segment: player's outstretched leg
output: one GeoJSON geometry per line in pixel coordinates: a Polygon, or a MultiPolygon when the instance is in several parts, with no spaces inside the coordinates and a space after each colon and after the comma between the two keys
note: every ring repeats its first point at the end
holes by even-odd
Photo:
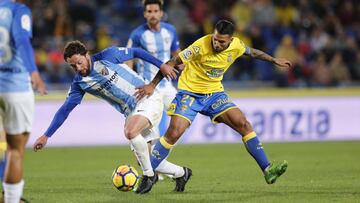
{"type": "Polygon", "coordinates": [[[288,162],[285,160],[281,163],[277,164],[271,163],[270,166],[267,167],[264,172],[265,176],[264,174],[265,179],[268,184],[273,184],[286,170],[288,166],[288,162]]]}
{"type": "Polygon", "coordinates": [[[174,191],[179,192],[183,192],[185,190],[185,186],[186,184],[189,180],[192,175],[192,170],[190,168],[184,167],[183,167],[184,171],[184,175],[180,177],[176,178],[175,177],[176,185],[174,191]]]}
{"type": "Polygon", "coordinates": [[[285,161],[279,164],[273,164],[269,162],[265,152],[260,141],[257,136],[255,132],[252,132],[243,137],[243,141],[247,150],[256,161],[264,173],[265,175],[265,179],[268,184],[272,184],[275,183],[276,179],[282,175],[286,170],[288,163],[285,161]]]}
{"type": "Polygon", "coordinates": [[[152,176],[150,176],[142,175],[139,181],[138,185],[135,190],[136,193],[139,194],[143,194],[147,193],[151,191],[152,187],[157,181],[157,176],[156,174],[152,176]]]}

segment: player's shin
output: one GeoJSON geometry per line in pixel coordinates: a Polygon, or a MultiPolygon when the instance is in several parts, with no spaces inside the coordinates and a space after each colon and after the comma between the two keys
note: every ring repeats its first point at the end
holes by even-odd
{"type": "Polygon", "coordinates": [[[149,153],[147,144],[143,136],[139,135],[134,138],[130,140],[130,142],[134,149],[136,155],[143,171],[143,174],[147,176],[154,176],[154,174],[153,169],[151,165],[149,153]]]}
{"type": "Polygon", "coordinates": [[[244,143],[247,150],[250,154],[256,161],[262,170],[263,172],[266,168],[266,167],[270,165],[270,163],[267,158],[266,154],[259,139],[257,137],[255,132],[251,132],[242,138],[244,143]]]}
{"type": "Polygon", "coordinates": [[[159,141],[156,142],[154,149],[152,150],[151,157],[151,164],[154,169],[156,169],[165,158],[169,155],[170,151],[173,146],[172,144],[167,143],[163,136],[161,137],[159,141]]]}

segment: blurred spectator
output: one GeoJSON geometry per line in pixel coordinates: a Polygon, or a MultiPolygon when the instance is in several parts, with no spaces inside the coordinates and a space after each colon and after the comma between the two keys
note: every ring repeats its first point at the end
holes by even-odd
{"type": "MultiPolygon", "coordinates": [[[[175,25],[179,34],[181,47],[187,47],[202,35],[213,32],[213,23],[220,18],[231,19],[237,26],[237,35],[245,44],[277,56],[293,56],[293,62],[295,66],[288,74],[276,70],[271,64],[254,61],[245,57],[238,60],[224,77],[228,80],[262,81],[270,81],[279,86],[319,86],[360,84],[359,61],[360,33],[360,5],[357,0],[300,0],[296,1],[280,0],[174,0],[165,2],[165,15],[164,19],[175,25]],[[322,67],[316,67],[316,63],[322,67]]],[[[64,44],[67,40],[77,39],[85,42],[91,51],[96,51],[111,45],[120,46],[125,46],[131,30],[143,21],[143,11],[141,7],[141,0],[42,0],[27,1],[33,12],[34,30],[33,44],[36,50],[36,57],[40,72],[48,78],[47,82],[60,83],[68,82],[69,72],[61,70],[64,64],[60,56],[63,48],[58,44],[64,44]]]]}
{"type": "Polygon", "coordinates": [[[330,70],[332,77],[332,84],[336,85],[340,85],[350,81],[350,77],[349,72],[344,62],[342,57],[341,52],[336,52],[334,56],[332,58],[330,62],[330,70]]]}
{"type": "MultiPolygon", "coordinates": [[[[285,69],[287,70],[277,68],[276,71],[276,83],[278,87],[288,87],[289,85],[290,74],[294,72],[294,70],[295,70],[299,69],[299,65],[300,55],[298,51],[295,46],[294,46],[292,37],[289,35],[285,35],[282,39],[280,44],[277,48],[274,55],[277,58],[285,58],[289,60],[292,63],[293,67],[291,70],[285,69]]],[[[295,81],[295,77],[293,74],[291,78],[291,79],[295,81]]]]}
{"type": "Polygon", "coordinates": [[[319,53],[316,57],[314,62],[312,63],[313,77],[313,85],[319,87],[327,86],[331,85],[332,79],[331,73],[327,63],[326,60],[325,54],[323,53],[319,53]]]}

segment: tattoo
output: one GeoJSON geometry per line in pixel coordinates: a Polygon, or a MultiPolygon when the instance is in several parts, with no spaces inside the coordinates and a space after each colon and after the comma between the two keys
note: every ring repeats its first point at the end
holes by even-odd
{"type": "Polygon", "coordinates": [[[159,70],[156,75],[150,83],[152,85],[155,87],[159,84],[159,83],[164,77],[161,71],[159,70]]]}
{"type": "Polygon", "coordinates": [[[274,58],[266,53],[260,50],[252,48],[250,48],[251,50],[249,57],[250,56],[257,59],[268,61],[273,63],[274,62],[274,58]]]}
{"type": "MultiPolygon", "coordinates": [[[[168,61],[165,63],[171,66],[176,67],[181,64],[183,64],[180,58],[180,57],[177,56],[177,55],[173,57],[168,61]]],[[[150,84],[154,85],[155,88],[164,77],[161,71],[159,70],[156,75],[150,83],[150,84]]]]}
{"type": "Polygon", "coordinates": [[[179,65],[183,64],[183,63],[180,58],[181,57],[177,57],[179,56],[177,55],[173,57],[167,62],[165,63],[167,64],[174,67],[179,65]]]}

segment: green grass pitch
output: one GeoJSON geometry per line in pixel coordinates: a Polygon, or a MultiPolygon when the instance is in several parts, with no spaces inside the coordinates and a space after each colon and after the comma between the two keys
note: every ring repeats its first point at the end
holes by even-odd
{"type": "Polygon", "coordinates": [[[157,183],[149,194],[138,195],[133,192],[119,192],[112,186],[111,175],[116,166],[120,164],[129,164],[134,166],[140,171],[128,146],[60,148],[47,148],[40,152],[27,151],[25,161],[25,181],[24,197],[33,202],[55,203],[104,202],[233,202],[360,202],[360,141],[348,142],[280,143],[273,144],[267,143],[263,144],[270,160],[288,160],[289,164],[287,172],[273,185],[267,185],[256,163],[248,154],[242,144],[192,145],[179,145],[173,151],[169,159],[172,162],[192,168],[193,176],[189,182],[184,193],[172,193],[175,183],[169,179],[157,183]]]}

